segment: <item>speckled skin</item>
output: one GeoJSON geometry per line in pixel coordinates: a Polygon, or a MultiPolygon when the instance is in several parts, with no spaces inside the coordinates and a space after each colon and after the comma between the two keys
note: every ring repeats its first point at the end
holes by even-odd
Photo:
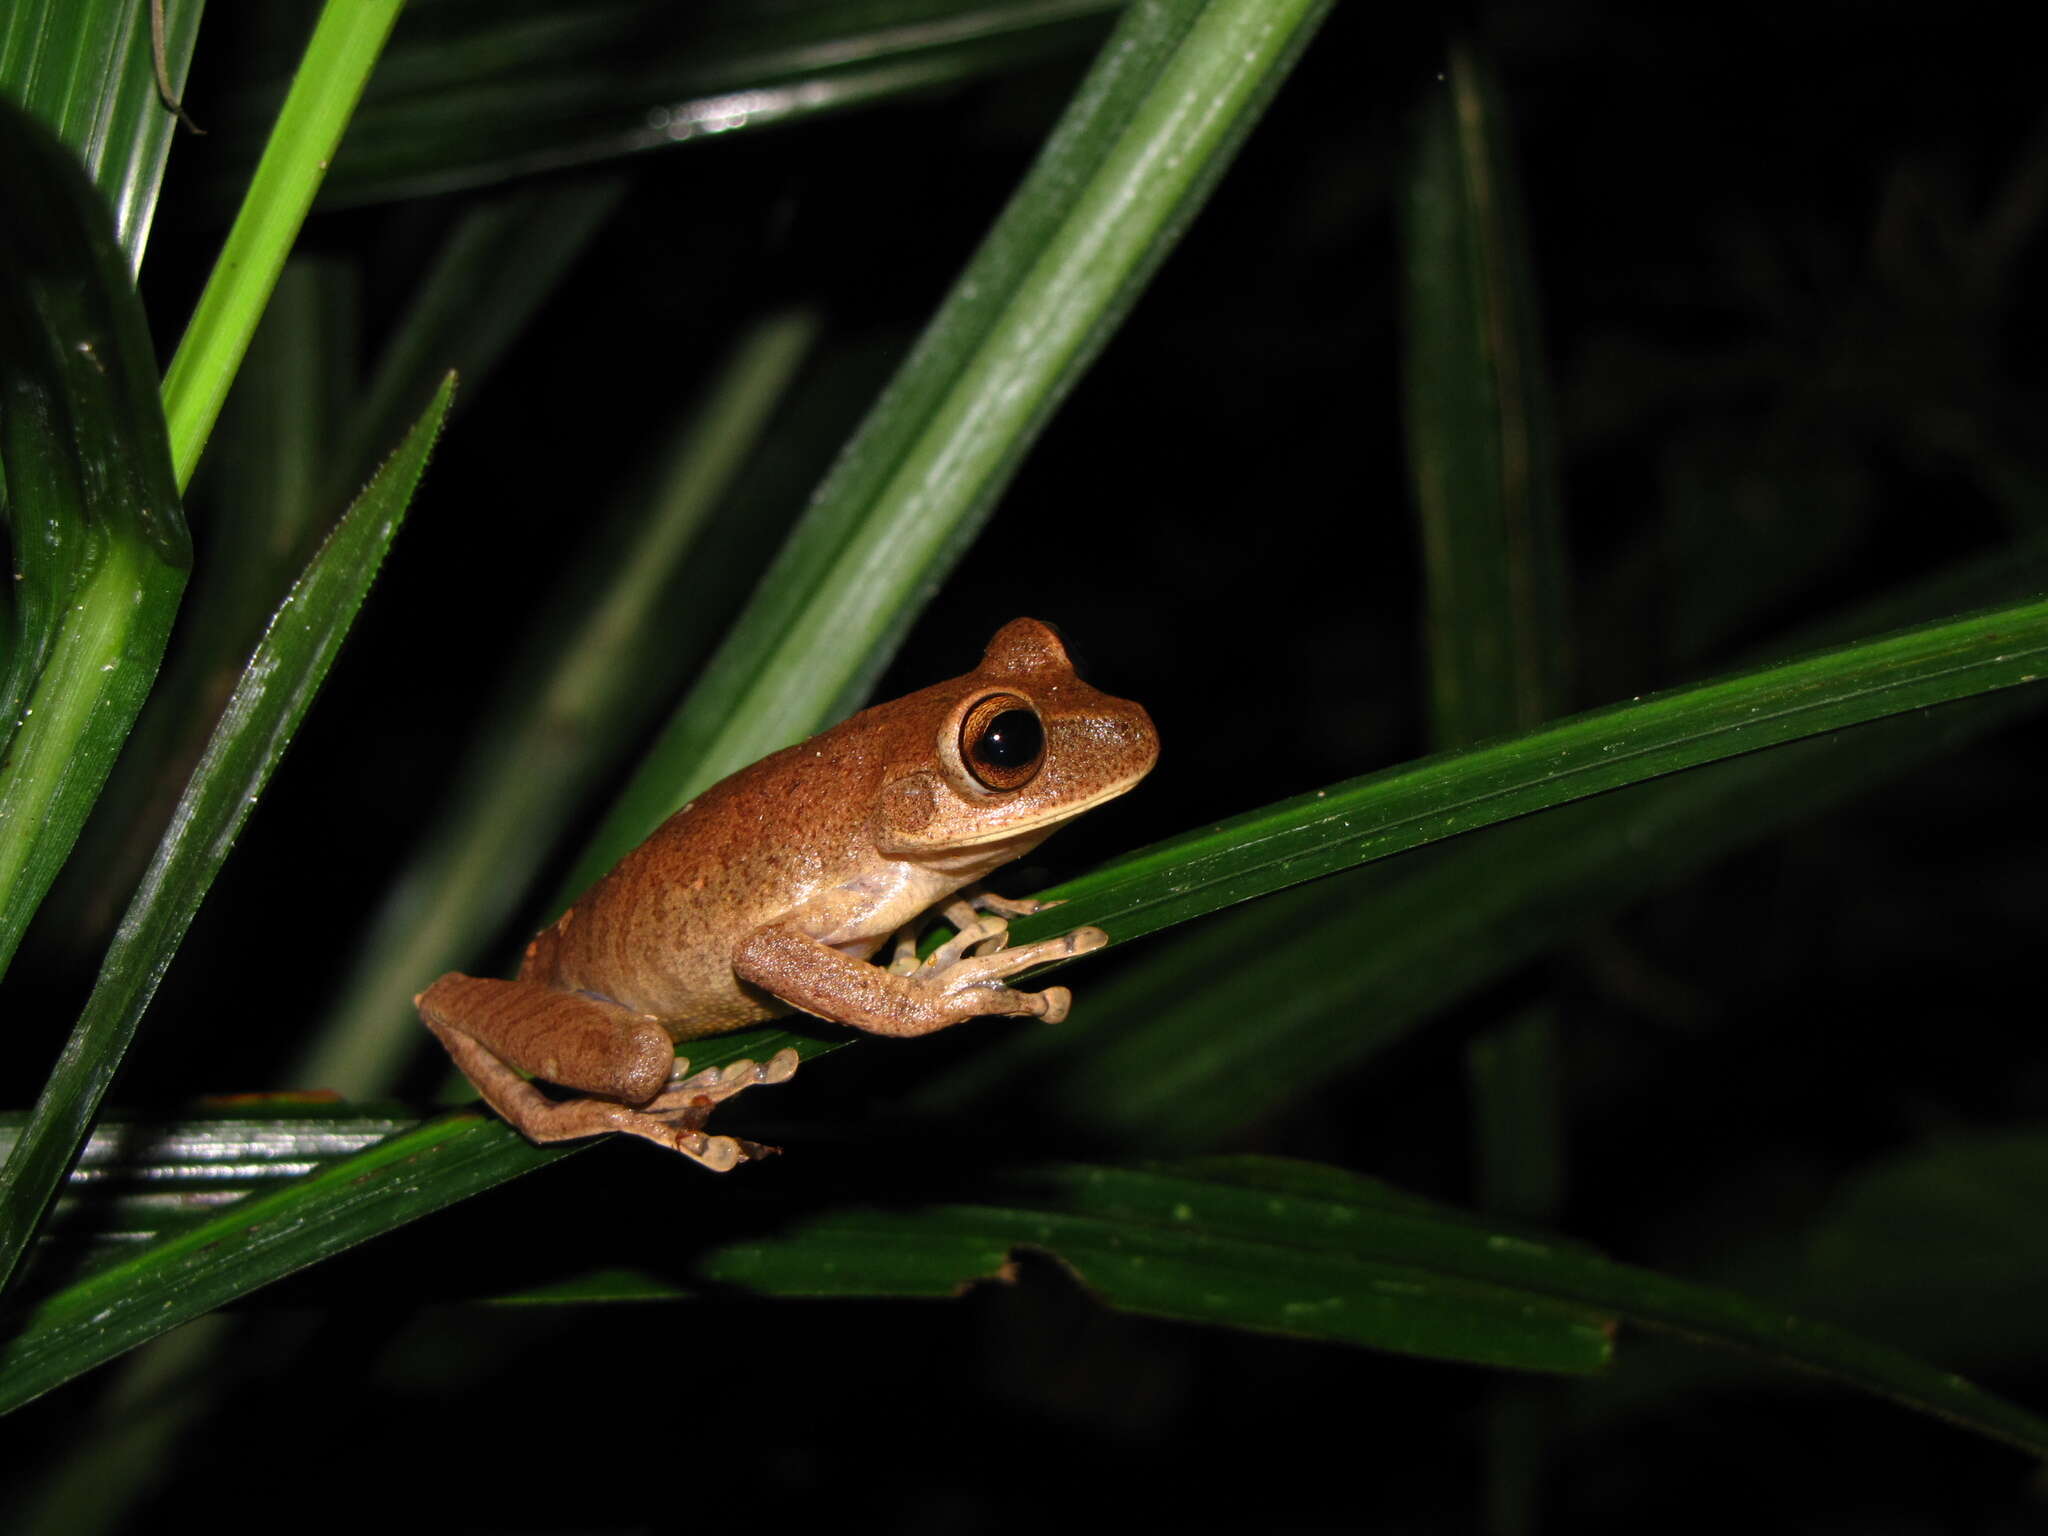
{"type": "Polygon", "coordinates": [[[977,671],[863,712],[720,782],[669,819],[529,945],[520,976],[560,990],[588,992],[660,1018],[679,1042],[790,1012],[786,1002],[735,975],[734,956],[755,929],[780,922],[860,960],[944,898],[1033,848],[1066,820],[1137,782],[1156,759],[1156,735],[1143,708],[1102,694],[1078,680],[1051,630],[1026,619],[1004,628],[977,671]],[[1028,785],[1007,795],[980,791],[969,777],[946,773],[939,744],[955,735],[964,705],[995,691],[1015,693],[1035,705],[1046,731],[1045,765],[1028,785]]]}
{"type": "MultiPolygon", "coordinates": [[[[517,982],[494,982],[450,973],[419,998],[422,1016],[494,1105],[536,1140],[628,1129],[722,1167],[694,1143],[737,1145],[699,1134],[705,1096],[682,1137],[639,1122],[670,1078],[671,1042],[700,1038],[798,1009],[884,1034],[919,1034],[980,1013],[1064,1014],[1065,989],[1025,994],[1001,983],[1020,969],[1107,942],[1094,928],[1003,953],[1003,924],[985,919],[986,941],[896,974],[865,962],[892,935],[938,907],[959,925],[973,917],[968,902],[948,899],[1039,843],[1066,821],[1134,786],[1157,760],[1157,735],[1144,709],[1082,684],[1051,627],[1020,618],[998,632],[976,671],[873,708],[725,779],[674,815],[529,944],[517,982]],[[1041,761],[1027,783],[992,791],[962,757],[962,723],[977,705],[1000,693],[1035,711],[1045,736],[1041,761]],[[620,1102],[581,1115],[541,1097],[506,1064],[620,1102]]],[[[975,897],[973,907],[1011,910],[995,898],[975,897]]]]}

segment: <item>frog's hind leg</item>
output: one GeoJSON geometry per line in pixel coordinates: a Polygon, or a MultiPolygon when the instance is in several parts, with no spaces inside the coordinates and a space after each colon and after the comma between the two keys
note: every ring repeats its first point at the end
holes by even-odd
{"type": "Polygon", "coordinates": [[[782,1081],[795,1069],[794,1053],[782,1053],[761,1067],[747,1061],[691,1077],[675,1056],[673,1041],[658,1019],[599,998],[559,991],[530,982],[493,980],[448,973],[415,999],[423,1020],[490,1106],[531,1140],[542,1144],[616,1131],[648,1138],[719,1172],[774,1149],[703,1132],[703,1123],[714,1104],[758,1082],[782,1081]],[[591,1097],[553,1101],[520,1075],[523,1070],[591,1097]]]}

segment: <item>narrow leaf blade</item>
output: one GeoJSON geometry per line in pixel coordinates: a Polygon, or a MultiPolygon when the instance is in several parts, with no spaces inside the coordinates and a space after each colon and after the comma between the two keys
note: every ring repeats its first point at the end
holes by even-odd
{"type": "Polygon", "coordinates": [[[284,602],[248,664],[104,962],[98,982],[22,1136],[0,1173],[0,1282],[14,1270],[91,1122],[145,1009],[240,829],[316,695],[399,526],[453,395],[452,375],[408,437],[351,508],[284,602]]]}
{"type": "Polygon", "coordinates": [[[367,79],[402,5],[402,0],[327,0],[242,203],[164,380],[164,399],[179,487],[187,486],[271,293],[367,79]]]}

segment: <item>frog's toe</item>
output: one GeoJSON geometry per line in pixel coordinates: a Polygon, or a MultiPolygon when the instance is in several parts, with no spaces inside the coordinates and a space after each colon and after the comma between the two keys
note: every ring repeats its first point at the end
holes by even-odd
{"type": "Polygon", "coordinates": [[[644,1113],[662,1116],[683,1116],[694,1110],[704,1111],[752,1086],[784,1082],[795,1074],[799,1059],[794,1049],[784,1048],[763,1064],[744,1057],[721,1068],[713,1067],[690,1075],[687,1060],[681,1058],[662,1093],[641,1108],[644,1113]]]}
{"type": "Polygon", "coordinates": [[[1076,955],[1086,953],[1105,947],[1109,942],[1109,937],[1105,931],[1096,926],[1085,926],[1076,929],[1064,936],[1068,954],[1076,955]]]}
{"type": "Polygon", "coordinates": [[[692,1075],[688,1058],[678,1057],[663,1091],[664,1098],[669,1094],[708,1090],[716,1087],[721,1075],[720,1068],[710,1068],[692,1075]]]}
{"type": "Polygon", "coordinates": [[[1071,1008],[1072,998],[1070,989],[1063,986],[1053,986],[1031,995],[1040,1005],[1033,1010],[1036,1016],[1046,1023],[1060,1023],[1067,1017],[1071,1008]]]}
{"type": "Polygon", "coordinates": [[[976,891],[969,899],[976,908],[1010,917],[1028,916],[1063,904],[1061,900],[1043,900],[1032,898],[1007,898],[990,891],[976,891]]]}
{"type": "Polygon", "coordinates": [[[965,925],[926,959],[922,969],[932,973],[942,973],[966,956],[989,954],[1005,948],[1008,943],[1008,921],[1001,916],[983,916],[965,925]]]}
{"type": "Polygon", "coordinates": [[[700,1133],[684,1133],[675,1143],[676,1149],[714,1172],[727,1172],[748,1158],[737,1139],[724,1136],[707,1136],[700,1133]]]}

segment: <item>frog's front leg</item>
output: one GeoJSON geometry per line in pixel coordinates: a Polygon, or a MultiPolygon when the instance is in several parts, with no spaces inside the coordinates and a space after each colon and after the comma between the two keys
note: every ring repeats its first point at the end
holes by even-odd
{"type": "Polygon", "coordinates": [[[771,1149],[702,1131],[713,1105],[756,1083],[784,1081],[795,1071],[796,1053],[783,1050],[767,1063],[738,1062],[689,1077],[687,1062],[677,1060],[673,1041],[658,1019],[599,998],[556,990],[528,981],[505,981],[447,973],[414,1000],[423,1020],[490,1106],[529,1139],[542,1144],[617,1131],[644,1137],[721,1172],[771,1149]],[[519,1075],[523,1071],[591,1096],[556,1102],[519,1075]]]}
{"type": "Polygon", "coordinates": [[[990,954],[954,955],[941,964],[928,962],[911,975],[898,974],[842,952],[787,923],[764,926],[744,940],[734,954],[734,971],[745,981],[810,1014],[880,1034],[902,1036],[925,1034],[972,1017],[987,1015],[1033,1015],[1054,1023],[1066,1017],[1072,996],[1064,986],[1026,993],[1003,985],[1004,979],[1031,967],[1098,949],[1109,941],[1100,928],[1084,927],[1057,938],[990,954]]]}

